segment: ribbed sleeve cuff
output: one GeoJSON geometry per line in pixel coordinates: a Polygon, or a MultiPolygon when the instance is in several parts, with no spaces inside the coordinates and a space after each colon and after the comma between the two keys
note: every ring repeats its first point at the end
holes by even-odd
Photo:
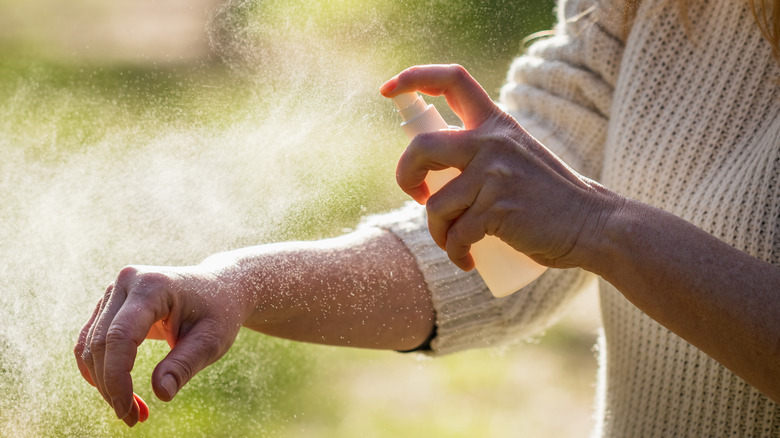
{"type": "MultiPolygon", "coordinates": [[[[430,292],[436,316],[436,333],[430,344],[429,354],[448,354],[463,350],[497,345],[522,336],[528,336],[543,329],[557,317],[571,296],[571,292],[581,286],[586,277],[576,270],[548,270],[538,279],[522,290],[508,297],[494,298],[476,270],[464,272],[451,263],[446,253],[437,246],[430,236],[424,207],[411,202],[402,208],[392,212],[366,218],[363,225],[379,227],[393,232],[406,246],[414,257],[430,292]]],[[[575,161],[551,127],[532,114],[512,114],[528,132],[563,158],[575,161]]]]}
{"type": "Polygon", "coordinates": [[[363,225],[379,227],[390,231],[400,238],[415,258],[429,289],[436,314],[436,336],[431,342],[431,354],[446,354],[470,348],[486,347],[497,343],[505,338],[507,328],[499,305],[501,300],[493,297],[476,271],[463,272],[448,260],[447,254],[434,243],[427,229],[424,207],[410,203],[402,209],[386,214],[369,217],[365,220],[363,225]]]}

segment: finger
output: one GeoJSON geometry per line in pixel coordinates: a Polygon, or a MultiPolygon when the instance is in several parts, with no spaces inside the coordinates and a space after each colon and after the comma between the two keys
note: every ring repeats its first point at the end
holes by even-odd
{"type": "Polygon", "coordinates": [[[470,252],[471,248],[471,245],[452,247],[448,245],[447,252],[449,259],[460,269],[467,272],[475,268],[475,262],[470,252]]]}
{"type": "Polygon", "coordinates": [[[122,421],[124,421],[127,426],[132,427],[139,421],[140,412],[140,408],[137,400],[134,396],[131,402],[131,408],[126,416],[122,417],[122,421]]]}
{"type": "Polygon", "coordinates": [[[396,179],[400,188],[414,199],[420,203],[425,203],[430,195],[429,186],[424,182],[430,171],[442,170],[450,167],[462,170],[466,168],[473,158],[477,150],[474,142],[469,141],[471,134],[466,131],[457,131],[453,130],[419,135],[414,138],[399,159],[396,171],[396,179]]]}
{"type": "Polygon", "coordinates": [[[102,376],[97,372],[95,367],[96,357],[102,357],[103,345],[95,343],[95,335],[100,332],[99,328],[99,320],[105,309],[113,291],[114,285],[112,284],[107,287],[103,297],[99,303],[99,308],[95,320],[91,326],[88,334],[82,358],[86,366],[93,383],[107,403],[111,404],[110,400],[107,396],[103,388],[102,376]]]}
{"type": "Polygon", "coordinates": [[[151,289],[141,289],[135,288],[128,294],[123,306],[118,310],[106,334],[105,349],[105,360],[103,366],[103,375],[106,393],[110,398],[118,418],[123,418],[130,414],[137,414],[136,406],[133,402],[133,386],[131,374],[139,345],[143,342],[152,325],[169,314],[168,299],[161,299],[159,295],[165,291],[152,287],[151,289]]]}
{"type": "Polygon", "coordinates": [[[404,92],[419,91],[425,94],[435,96],[444,95],[449,106],[462,121],[466,129],[472,129],[477,127],[494,113],[500,110],[481,86],[461,65],[436,65],[416,66],[405,70],[387,82],[380,88],[380,92],[387,97],[392,97],[404,92]]]}
{"type": "Polygon", "coordinates": [[[201,320],[188,332],[179,338],[177,344],[169,353],[156,367],[152,375],[152,383],[153,389],[158,398],[164,401],[170,401],[191,378],[201,370],[221,357],[233,341],[227,342],[219,338],[218,333],[223,333],[216,324],[206,320],[201,320]]]}
{"type": "Polygon", "coordinates": [[[476,202],[454,221],[447,231],[446,250],[451,261],[457,266],[465,271],[469,271],[475,267],[475,262],[470,252],[472,245],[483,239],[486,235],[486,226],[484,209],[476,202]]]}
{"type": "Polygon", "coordinates": [[[428,226],[430,234],[439,247],[446,250],[449,231],[452,225],[457,221],[459,217],[467,211],[478,197],[482,183],[478,173],[466,169],[462,174],[452,180],[427,200],[426,208],[428,215],[428,226]]]}
{"type": "Polygon", "coordinates": [[[144,422],[148,419],[149,415],[149,410],[148,406],[144,400],[137,394],[133,393],[132,406],[129,414],[122,419],[129,427],[133,427],[135,425],[139,422],[144,422]]]}
{"type": "Polygon", "coordinates": [[[83,357],[86,345],[88,335],[102,305],[103,299],[101,298],[95,307],[91,316],[81,329],[76,345],[74,347],[74,355],[75,355],[78,368],[82,376],[87,382],[93,386],[95,385],[83,357]]]}
{"type": "MultiPolygon", "coordinates": [[[[399,187],[413,199],[420,204],[424,205],[431,194],[428,185],[424,182],[430,170],[441,168],[442,164],[434,162],[426,162],[425,158],[416,151],[407,147],[399,159],[396,170],[396,181],[399,187]]],[[[419,136],[414,139],[418,140],[419,136]]]]}
{"type": "Polygon", "coordinates": [[[108,299],[104,300],[105,304],[100,314],[97,319],[90,344],[90,348],[93,356],[93,377],[97,386],[108,400],[117,413],[118,418],[123,418],[127,415],[129,407],[129,402],[125,404],[120,403],[121,408],[117,408],[116,404],[118,401],[113,398],[110,392],[109,385],[112,382],[107,382],[105,373],[104,366],[108,352],[107,345],[112,332],[115,317],[125,303],[127,298],[127,293],[123,282],[119,278],[114,285],[108,299]]]}

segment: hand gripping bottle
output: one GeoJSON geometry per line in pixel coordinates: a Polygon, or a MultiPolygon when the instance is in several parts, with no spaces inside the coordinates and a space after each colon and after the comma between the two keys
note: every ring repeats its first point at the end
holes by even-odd
{"type": "MultiPolygon", "coordinates": [[[[516,250],[495,236],[485,236],[482,240],[472,245],[471,252],[477,270],[494,296],[501,297],[512,294],[532,281],[542,274],[547,268],[538,264],[522,253],[516,250]]],[[[417,92],[398,94],[393,100],[403,121],[401,126],[411,141],[419,133],[438,131],[449,127],[434,106],[427,104],[417,92]]],[[[459,170],[452,168],[439,171],[430,171],[426,179],[430,192],[434,193],[459,174],[459,170]]]]}

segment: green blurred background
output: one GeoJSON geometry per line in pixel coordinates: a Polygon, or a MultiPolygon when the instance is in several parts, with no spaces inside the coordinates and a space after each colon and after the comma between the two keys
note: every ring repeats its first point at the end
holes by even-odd
{"type": "MultiPolygon", "coordinates": [[[[553,25],[553,5],[550,1],[370,0],[359,1],[131,0],[102,1],[0,0],[0,288],[0,437],[83,436],[431,437],[586,436],[590,427],[596,363],[593,350],[599,316],[593,293],[584,295],[567,317],[542,337],[510,347],[466,352],[440,358],[299,344],[242,331],[232,350],[219,362],[198,375],[170,404],[156,400],[148,383],[154,364],[167,352],[166,344],[148,342],[141,346],[133,375],[138,393],[150,403],[151,419],[130,431],[113,416],[96,391],[81,380],[70,352],[78,331],[105,287],[125,264],[190,264],[215,252],[265,242],[333,236],[355,227],[362,216],[398,207],[407,199],[394,185],[394,163],[406,143],[390,103],[377,94],[380,83],[411,64],[460,62],[496,97],[511,58],[522,52],[524,37],[553,25]]],[[[440,100],[432,99],[449,118],[440,100]]]]}

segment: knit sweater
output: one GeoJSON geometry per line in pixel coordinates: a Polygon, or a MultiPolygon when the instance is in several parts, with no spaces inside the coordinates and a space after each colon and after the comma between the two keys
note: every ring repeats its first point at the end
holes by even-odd
{"type": "MultiPolygon", "coordinates": [[[[675,0],[644,0],[630,23],[624,23],[623,0],[565,0],[558,6],[559,20],[554,36],[534,43],[525,54],[513,62],[500,102],[529,132],[579,172],[621,194],[655,206],[679,216],[746,253],[780,266],[780,86],[780,68],[743,0],[688,0],[688,27],[675,0]]],[[[555,321],[575,295],[594,279],[598,281],[604,329],[601,368],[597,398],[597,427],[592,436],[623,437],[780,436],[780,407],[714,360],[641,312],[610,284],[578,269],[550,270],[528,286],[506,298],[493,299],[476,272],[464,273],[455,268],[429,238],[422,209],[410,207],[375,220],[398,235],[413,253],[431,292],[437,316],[437,334],[431,345],[434,353],[442,354],[516,340],[534,334],[555,321]]]]}

